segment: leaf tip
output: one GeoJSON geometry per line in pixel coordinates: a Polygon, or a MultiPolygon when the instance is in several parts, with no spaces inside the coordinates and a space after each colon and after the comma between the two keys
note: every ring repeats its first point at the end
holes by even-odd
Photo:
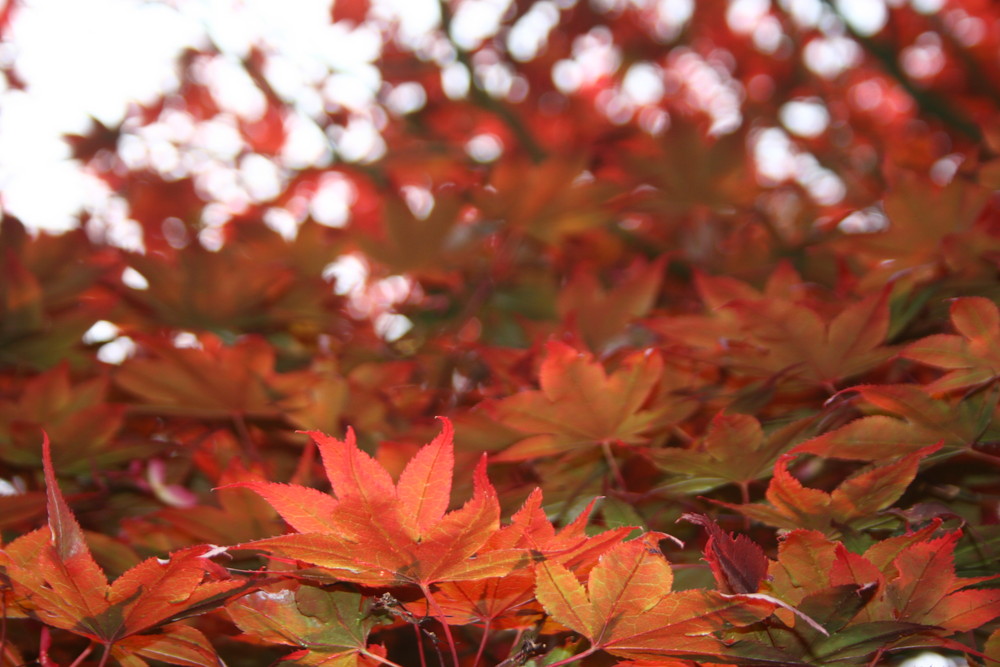
{"type": "Polygon", "coordinates": [[[43,429],[43,469],[46,487],[48,522],[53,544],[60,558],[67,560],[86,548],[82,531],[59,488],[55,473],[51,450],[51,443],[47,433],[43,429]]]}

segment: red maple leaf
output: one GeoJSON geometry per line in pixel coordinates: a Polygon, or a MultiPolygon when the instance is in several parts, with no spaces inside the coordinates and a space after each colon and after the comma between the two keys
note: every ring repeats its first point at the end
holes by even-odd
{"type": "Polygon", "coordinates": [[[709,534],[709,538],[704,548],[706,559],[709,563],[718,586],[722,592],[730,594],[749,594],[756,593],[767,572],[768,561],[761,547],[744,535],[734,536],[722,530],[714,520],[704,515],[686,513],[681,518],[705,527],[709,534]]]}
{"type": "Polygon", "coordinates": [[[242,544],[241,548],[250,548],[313,565],[330,577],[374,586],[416,584],[426,591],[430,584],[443,580],[460,581],[503,575],[527,557],[522,549],[483,550],[490,536],[499,529],[499,506],[496,494],[486,475],[484,458],[474,472],[474,495],[462,508],[447,513],[454,463],[452,425],[445,418],[443,432],[413,457],[395,485],[387,470],[357,447],[353,430],[349,430],[345,442],[317,432],[310,433],[319,447],[334,496],[307,487],[267,482],[244,482],[237,485],[253,489],[269,502],[297,533],[242,544]]]}
{"type": "MultiPolygon", "coordinates": [[[[619,527],[589,536],[585,531],[596,500],[591,502],[575,520],[557,532],[542,507],[542,491],[536,488],[521,508],[513,516],[510,523],[491,536],[487,544],[487,549],[529,549],[533,560],[544,559],[563,564],[579,574],[589,572],[605,552],[619,542],[632,531],[632,527],[619,527]]],[[[528,568],[519,568],[503,576],[467,581],[442,582],[437,588],[436,596],[450,623],[460,624],[473,623],[481,624],[486,630],[528,626],[536,622],[542,613],[541,607],[534,599],[535,574],[528,568]]],[[[426,605],[410,602],[407,607],[417,617],[427,614],[426,605]]]]}
{"type": "MultiPolygon", "coordinates": [[[[996,577],[961,578],[955,574],[953,551],[962,532],[957,531],[934,537],[941,524],[936,521],[924,529],[876,542],[862,554],[852,553],[840,542],[829,539],[816,531],[798,530],[790,532],[780,544],[777,562],[773,563],[764,589],[807,610],[825,598],[828,610],[818,615],[832,632],[829,640],[815,637],[811,652],[833,662],[835,654],[853,655],[858,661],[907,636],[906,645],[938,646],[961,650],[970,649],[946,638],[951,634],[973,630],[1000,616],[1000,589],[974,587],[996,577]],[[841,597],[837,590],[845,592],[837,610],[834,600],[841,597]],[[835,628],[829,624],[837,619],[835,628]]],[[[801,643],[801,633],[793,643],[801,643]]]]}
{"type": "Polygon", "coordinates": [[[618,544],[604,555],[588,575],[586,589],[572,571],[557,562],[545,560],[536,565],[537,586],[535,595],[554,620],[584,636],[592,645],[571,659],[576,660],[601,650],[626,658],[689,657],[696,659],[727,658],[727,645],[720,635],[725,629],[753,624],[770,615],[776,606],[772,602],[740,596],[729,596],[706,590],[671,591],[673,576],[670,566],[654,543],[661,534],[649,533],[642,538],[618,544]]]}
{"type": "Polygon", "coordinates": [[[18,538],[0,552],[0,573],[11,590],[8,598],[23,614],[85,637],[104,647],[103,665],[109,655],[136,665],[146,664],[137,656],[154,655],[158,660],[189,665],[186,657],[192,652],[212,656],[214,652],[204,636],[193,628],[169,628],[152,637],[145,634],[186,617],[196,615],[220,606],[249,587],[247,582],[227,578],[224,570],[208,559],[217,552],[211,546],[200,546],[175,552],[168,560],[150,558],[129,569],[111,584],[93,558],[84,538],[83,532],[57,485],[51,458],[49,439],[44,435],[43,458],[48,500],[48,526],[18,538]]]}
{"type": "MultiPolygon", "coordinates": [[[[446,617],[429,586],[441,581],[466,581],[502,576],[527,560],[526,550],[515,548],[490,549],[487,541],[499,528],[500,508],[494,487],[487,478],[485,455],[475,470],[473,497],[461,508],[447,513],[454,465],[453,432],[450,420],[443,419],[444,430],[409,461],[396,484],[384,467],[357,447],[353,430],[349,430],[345,442],[317,432],[310,433],[320,449],[326,473],[333,486],[334,496],[307,487],[263,482],[241,482],[264,497],[297,533],[247,543],[240,547],[258,549],[279,558],[292,559],[314,566],[313,576],[360,583],[372,586],[417,585],[438,619],[446,617]]],[[[443,626],[454,658],[458,661],[454,640],[447,622],[443,626]]]]}

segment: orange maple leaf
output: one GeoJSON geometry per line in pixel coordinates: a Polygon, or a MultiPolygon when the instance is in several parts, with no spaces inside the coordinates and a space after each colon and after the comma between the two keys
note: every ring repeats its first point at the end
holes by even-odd
{"type": "Polygon", "coordinates": [[[426,590],[430,584],[445,580],[456,581],[502,576],[527,557],[523,549],[485,549],[489,537],[499,529],[500,511],[496,491],[486,476],[485,457],[475,469],[473,497],[461,508],[447,513],[454,463],[452,425],[445,418],[443,431],[411,459],[396,484],[384,467],[357,447],[353,430],[349,429],[344,442],[318,432],[309,433],[318,444],[334,496],[306,487],[269,482],[244,482],[236,484],[256,491],[274,507],[296,533],[245,543],[240,548],[258,549],[278,557],[297,560],[317,567],[319,573],[341,580],[376,586],[415,584],[426,590]]]}
{"type": "Polygon", "coordinates": [[[630,355],[610,374],[591,355],[580,352],[564,343],[553,341],[547,345],[547,354],[540,371],[540,390],[517,393],[491,406],[497,421],[530,435],[493,458],[498,461],[516,461],[573,451],[581,447],[619,443],[630,445],[647,444],[655,431],[688,416],[695,408],[694,401],[679,397],[672,400],[658,396],[661,383],[666,383],[663,358],[656,352],[640,352],[630,355]]]}
{"type": "Polygon", "coordinates": [[[945,375],[924,387],[927,392],[936,394],[982,386],[996,380],[1000,373],[1000,312],[994,302],[982,297],[964,297],[952,302],[950,311],[952,324],[959,335],[940,334],[928,336],[908,345],[901,353],[903,357],[949,371],[945,375]]]}
{"type": "Polygon", "coordinates": [[[750,625],[770,615],[776,606],[771,602],[746,596],[729,596],[712,591],[698,589],[676,592],[671,591],[673,576],[671,567],[656,546],[657,533],[648,533],[642,538],[618,544],[607,552],[590,572],[585,588],[572,571],[558,562],[543,560],[536,565],[537,584],[536,595],[548,613],[558,622],[587,638],[591,645],[587,650],[571,658],[576,660],[600,650],[625,658],[688,657],[695,659],[719,657],[725,661],[728,646],[716,633],[730,628],[750,625]]]}
{"type": "Polygon", "coordinates": [[[105,661],[109,654],[119,659],[132,658],[131,664],[143,664],[138,656],[156,649],[156,659],[183,664],[184,656],[192,652],[214,655],[210,643],[194,628],[172,629],[151,638],[139,638],[145,633],[186,617],[199,614],[221,605],[250,586],[247,582],[233,579],[205,580],[207,572],[226,577],[224,570],[208,559],[216,550],[209,546],[199,546],[175,552],[169,560],[150,558],[129,569],[111,584],[95,561],[85,541],[83,532],[57,486],[48,436],[44,435],[43,460],[47,491],[48,526],[18,538],[0,552],[0,573],[11,589],[9,600],[25,615],[36,618],[49,625],[81,635],[105,647],[105,661]]]}

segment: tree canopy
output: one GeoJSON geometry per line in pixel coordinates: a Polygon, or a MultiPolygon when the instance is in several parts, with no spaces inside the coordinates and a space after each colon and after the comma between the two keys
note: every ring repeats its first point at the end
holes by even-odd
{"type": "MultiPolygon", "coordinates": [[[[209,22],[200,41],[177,55],[176,76],[157,96],[64,141],[99,193],[81,208],[77,230],[40,234],[6,209],[0,226],[0,593],[0,665],[310,665],[817,665],[885,665],[925,648],[981,661],[1000,658],[998,567],[1000,466],[1000,5],[982,0],[447,0],[426,5],[422,24],[386,1],[337,0],[281,44],[251,30],[234,39],[209,22]]],[[[15,58],[0,59],[7,89],[32,93],[15,58]]],[[[12,34],[29,6],[11,0],[0,13],[0,34],[12,34]]]]}

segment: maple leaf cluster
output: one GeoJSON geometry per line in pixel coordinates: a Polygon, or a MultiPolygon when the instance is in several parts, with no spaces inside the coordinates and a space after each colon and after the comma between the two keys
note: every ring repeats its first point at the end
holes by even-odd
{"type": "MultiPolygon", "coordinates": [[[[831,3],[696,2],[686,14],[656,2],[509,2],[494,34],[471,41],[456,34],[473,0],[442,1],[439,25],[418,42],[365,0],[335,0],[329,18],[337,31],[379,36],[378,86],[368,107],[334,102],[335,73],[309,80],[316,108],[292,102],[265,41],[237,55],[210,40],[178,56],[178,89],[130,109],[121,124],[66,138],[74,157],[125,214],[140,240],[123,243],[108,211],[95,206],[65,235],[34,233],[5,211],[0,228],[0,666],[293,665],[421,667],[794,665],[887,666],[929,649],[980,666],[1000,661],[1000,67],[1000,8],[978,0],[886,4],[887,23],[870,35],[831,3]],[[204,74],[221,61],[241,69],[266,102],[257,116],[227,108],[204,74]],[[325,156],[303,165],[286,150],[305,123],[330,141],[325,156]],[[264,162],[274,168],[278,191],[254,196],[243,167],[264,162]],[[219,125],[231,129],[233,152],[216,155],[197,138],[219,125]],[[359,156],[344,138],[363,125],[386,149],[359,156]],[[800,125],[803,108],[826,114],[822,130],[800,125]],[[524,35],[544,24],[549,32],[532,47],[524,35]],[[164,168],[158,137],[178,164],[164,168]]],[[[17,2],[0,11],[0,33],[16,28],[17,2]]],[[[17,64],[7,59],[0,71],[17,88],[17,64]]]]}

